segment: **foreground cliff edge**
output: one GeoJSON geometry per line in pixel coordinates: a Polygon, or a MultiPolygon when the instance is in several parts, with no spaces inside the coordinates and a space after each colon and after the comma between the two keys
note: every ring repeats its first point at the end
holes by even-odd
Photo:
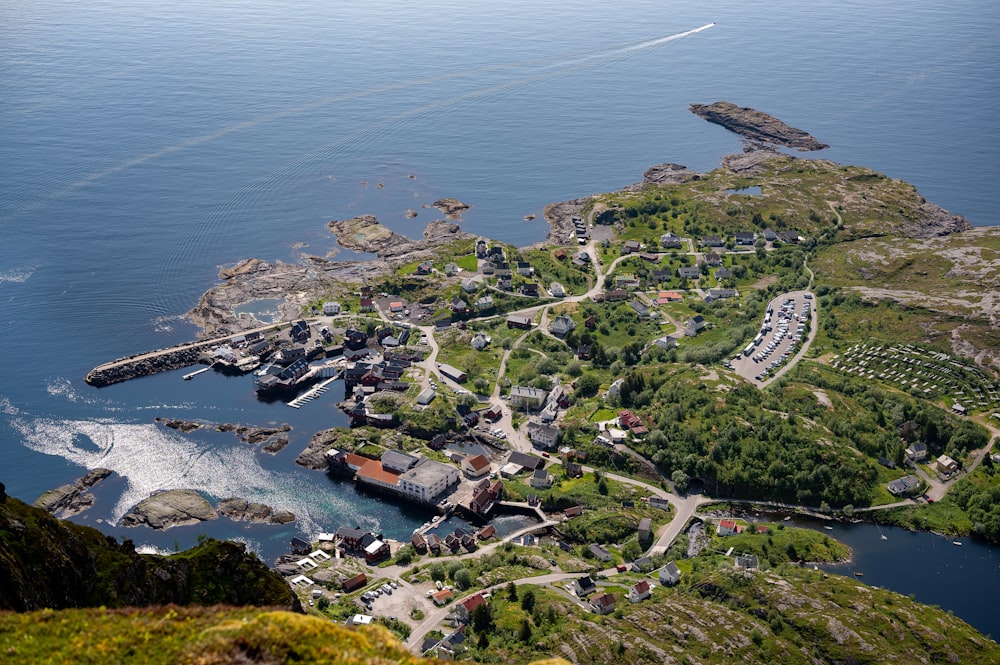
{"type": "Polygon", "coordinates": [[[270,570],[253,554],[247,553],[244,544],[207,539],[189,550],[170,556],[138,554],[130,540],[121,542],[92,528],[56,519],[42,509],[30,506],[14,498],[5,497],[0,506],[0,609],[20,611],[89,607],[131,607],[167,604],[206,605],[218,604],[268,606],[301,611],[301,604],[280,576],[270,570]]]}

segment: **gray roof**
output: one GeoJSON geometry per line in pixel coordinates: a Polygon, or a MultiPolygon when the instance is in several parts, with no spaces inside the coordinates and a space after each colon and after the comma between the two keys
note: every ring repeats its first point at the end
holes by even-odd
{"type": "Polygon", "coordinates": [[[512,451],[508,460],[508,462],[530,469],[534,469],[544,465],[544,461],[542,458],[532,455],[516,451],[512,451]]]}

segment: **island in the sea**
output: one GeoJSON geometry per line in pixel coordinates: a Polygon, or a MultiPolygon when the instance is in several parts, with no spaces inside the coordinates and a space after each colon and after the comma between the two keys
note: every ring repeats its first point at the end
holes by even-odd
{"type": "Polygon", "coordinates": [[[708,121],[722,126],[750,140],[765,143],[797,148],[801,151],[812,151],[824,149],[830,146],[820,142],[803,130],[792,127],[771,115],[748,107],[741,107],[730,102],[721,101],[710,104],[691,104],[690,108],[692,112],[708,121]]]}

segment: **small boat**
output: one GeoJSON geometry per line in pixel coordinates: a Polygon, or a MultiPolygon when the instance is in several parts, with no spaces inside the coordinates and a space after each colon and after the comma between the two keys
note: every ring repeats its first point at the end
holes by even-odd
{"type": "Polygon", "coordinates": [[[831,526],[824,526],[824,529],[832,531],[833,529],[833,527],[831,526]]]}
{"type": "Polygon", "coordinates": [[[864,573],[859,571],[855,571],[857,572],[854,572],[854,576],[859,577],[863,577],[864,575],[864,573]]]}
{"type": "Polygon", "coordinates": [[[963,543],[960,541],[953,541],[953,543],[952,544],[956,546],[961,546],[963,543]]]}
{"type": "Polygon", "coordinates": [[[790,521],[792,519],[791,516],[786,516],[783,521],[790,521]]]}

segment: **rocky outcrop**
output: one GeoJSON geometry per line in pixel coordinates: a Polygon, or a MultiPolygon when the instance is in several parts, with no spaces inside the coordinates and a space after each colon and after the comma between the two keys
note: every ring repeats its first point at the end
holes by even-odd
{"type": "Polygon", "coordinates": [[[144,525],[154,529],[162,529],[214,519],[218,516],[208,501],[196,491],[188,489],[177,489],[160,492],[141,501],[122,517],[120,524],[127,527],[144,525]]]}
{"type": "Polygon", "coordinates": [[[285,510],[275,510],[271,507],[261,503],[251,502],[241,498],[228,498],[219,502],[216,507],[219,513],[234,520],[254,523],[275,524],[285,524],[295,520],[295,514],[285,510]]]}
{"type": "Polygon", "coordinates": [[[161,418],[159,417],[154,420],[169,428],[174,429],[183,433],[188,433],[201,428],[201,423],[176,419],[161,418]]]}
{"type": "Polygon", "coordinates": [[[394,246],[411,242],[407,237],[395,233],[378,222],[377,218],[371,215],[363,215],[355,218],[343,220],[334,220],[328,223],[328,227],[337,237],[337,243],[348,249],[370,253],[379,253],[394,246]]]}
{"type": "Polygon", "coordinates": [[[700,177],[701,174],[691,170],[682,165],[670,163],[651,166],[644,174],[643,184],[681,184],[700,177]]]}
{"type": "Polygon", "coordinates": [[[789,126],[780,120],[766,113],[747,107],[740,107],[729,102],[720,101],[708,105],[691,103],[690,110],[707,121],[720,125],[750,140],[796,148],[802,151],[821,150],[829,146],[818,141],[805,131],[789,126]]]}
{"type": "Polygon", "coordinates": [[[437,200],[432,205],[444,214],[449,220],[458,221],[461,219],[461,213],[470,208],[471,206],[453,198],[448,197],[437,200]]]}
{"type": "Polygon", "coordinates": [[[233,432],[243,442],[251,445],[255,445],[269,440],[279,435],[291,431],[292,427],[286,424],[279,427],[253,427],[227,423],[215,426],[215,429],[220,432],[233,432]]]}
{"type": "Polygon", "coordinates": [[[954,233],[969,230],[974,228],[963,216],[951,213],[938,205],[925,200],[920,207],[921,220],[917,223],[905,226],[902,230],[903,235],[911,238],[922,239],[944,236],[954,233]]]}
{"type": "Polygon", "coordinates": [[[188,551],[172,557],[138,554],[130,540],[118,541],[92,528],[58,520],[44,511],[9,497],[0,507],[0,532],[4,535],[0,545],[0,609],[22,612],[42,608],[113,607],[136,607],[167,604],[216,604],[278,606],[300,610],[299,602],[281,577],[269,570],[255,555],[247,553],[243,544],[222,542],[209,539],[188,551]]]}
{"type": "Polygon", "coordinates": [[[295,463],[300,466],[315,470],[326,470],[328,466],[325,455],[330,448],[335,448],[338,438],[343,435],[345,430],[341,428],[332,428],[315,433],[307,447],[296,457],[295,463]]]}
{"type": "Polygon", "coordinates": [[[91,507],[95,502],[94,496],[85,491],[111,475],[112,471],[104,468],[99,468],[93,470],[72,484],[67,484],[44,493],[35,501],[35,506],[60,517],[65,518],[78,514],[91,507]]]}
{"type": "Polygon", "coordinates": [[[231,268],[223,268],[219,273],[219,278],[225,280],[233,278],[271,270],[272,266],[268,263],[260,259],[252,258],[241,261],[231,268]]]}
{"type": "Polygon", "coordinates": [[[574,225],[571,218],[582,216],[584,207],[592,200],[589,196],[546,205],[543,210],[543,216],[550,228],[546,241],[534,246],[539,247],[553,244],[564,245],[575,241],[574,225]]]}
{"type": "MultiPolygon", "coordinates": [[[[266,444],[261,448],[266,452],[275,453],[287,446],[289,441],[285,434],[292,430],[291,426],[286,424],[278,427],[254,427],[229,423],[214,425],[215,430],[219,432],[232,432],[243,442],[251,445],[266,444]]],[[[178,419],[172,419],[157,417],[155,421],[165,426],[183,433],[188,433],[211,425],[197,422],[178,419]]]]}

